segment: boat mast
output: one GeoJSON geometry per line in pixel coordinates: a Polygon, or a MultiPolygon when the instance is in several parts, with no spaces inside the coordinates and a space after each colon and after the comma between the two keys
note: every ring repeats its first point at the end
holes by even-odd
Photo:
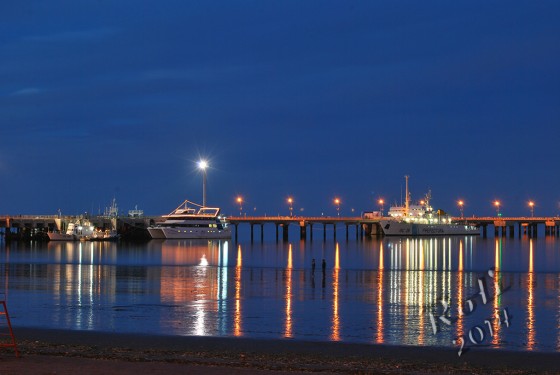
{"type": "Polygon", "coordinates": [[[408,217],[409,213],[409,200],[410,202],[408,187],[408,180],[409,176],[407,175],[405,175],[405,182],[406,180],[405,187],[405,216],[408,217]]]}

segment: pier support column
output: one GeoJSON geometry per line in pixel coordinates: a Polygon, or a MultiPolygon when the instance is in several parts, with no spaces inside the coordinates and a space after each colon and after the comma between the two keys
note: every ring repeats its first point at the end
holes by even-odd
{"type": "Polygon", "coordinates": [[[326,223],[323,223],[323,239],[325,242],[326,238],[326,223]]]}
{"type": "Polygon", "coordinates": [[[262,224],[260,225],[261,229],[260,227],[261,233],[260,233],[261,235],[261,243],[265,242],[264,241],[264,224],[262,224]]]}
{"type": "Polygon", "coordinates": [[[309,223],[309,233],[310,241],[314,240],[313,239],[313,224],[309,223]]]}
{"type": "Polygon", "coordinates": [[[333,238],[336,242],[336,223],[333,223],[333,238]]]}
{"type": "Polygon", "coordinates": [[[276,242],[278,242],[279,228],[279,224],[277,223],[275,223],[276,236],[275,239],[276,237],[276,242]]]}
{"type": "Polygon", "coordinates": [[[348,241],[349,237],[349,227],[348,229],[349,225],[347,224],[345,224],[346,234],[346,241],[348,241]]]}
{"type": "Polygon", "coordinates": [[[254,228],[254,224],[252,223],[250,223],[250,236],[251,242],[253,242],[254,228]]]}
{"type": "Polygon", "coordinates": [[[531,236],[532,238],[536,238],[538,235],[538,228],[537,224],[532,224],[531,227],[531,236]]]}
{"type": "Polygon", "coordinates": [[[482,227],[482,234],[483,238],[486,238],[487,236],[487,226],[488,226],[487,224],[483,224],[482,227]]]}
{"type": "Polygon", "coordinates": [[[289,223],[284,223],[282,224],[283,230],[283,241],[288,242],[289,238],[289,223]]]}
{"type": "Polygon", "coordinates": [[[306,227],[305,223],[300,223],[300,238],[301,240],[305,240],[307,236],[306,231],[307,233],[307,225],[306,227]]]}
{"type": "Polygon", "coordinates": [[[234,224],[235,230],[235,242],[239,241],[238,240],[238,224],[234,224]]]}
{"type": "Polygon", "coordinates": [[[514,225],[510,225],[509,228],[509,237],[512,238],[514,237],[515,227],[514,225]]]}

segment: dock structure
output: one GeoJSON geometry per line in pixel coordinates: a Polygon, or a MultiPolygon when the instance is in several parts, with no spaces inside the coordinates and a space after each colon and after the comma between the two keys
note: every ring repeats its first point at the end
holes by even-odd
{"type": "Polygon", "coordinates": [[[323,216],[317,217],[283,216],[261,216],[257,217],[241,216],[235,217],[228,217],[229,223],[234,226],[234,234],[236,241],[238,237],[238,226],[241,224],[249,224],[251,241],[254,239],[254,226],[260,226],[260,237],[262,242],[264,239],[264,224],[273,224],[275,227],[276,240],[279,241],[279,234],[281,229],[283,241],[288,241],[289,237],[289,225],[296,225],[299,227],[300,239],[304,240],[308,238],[313,241],[313,226],[322,226],[323,230],[323,239],[326,239],[327,226],[332,226],[335,240],[338,226],[345,226],[346,239],[349,239],[350,233],[350,227],[355,227],[354,232],[356,239],[366,235],[374,235],[381,234],[379,223],[382,217],[373,218],[351,217],[333,217],[323,216]]]}
{"type": "MultiPolygon", "coordinates": [[[[234,226],[234,234],[236,241],[238,237],[238,225],[245,224],[250,224],[250,235],[252,242],[255,234],[254,226],[260,226],[260,239],[263,241],[265,224],[274,224],[276,231],[276,240],[278,240],[281,228],[283,241],[288,241],[288,230],[290,225],[298,225],[300,230],[300,239],[313,239],[313,226],[323,226],[323,239],[325,239],[327,226],[332,226],[334,230],[333,236],[336,240],[336,231],[337,225],[344,225],[346,229],[346,239],[349,239],[349,227],[355,227],[355,234],[357,239],[365,235],[379,236],[383,234],[380,224],[381,220],[390,218],[376,217],[369,218],[357,217],[309,217],[269,216],[261,217],[237,216],[228,218],[229,223],[234,226]]],[[[560,236],[560,217],[472,217],[466,218],[454,217],[452,221],[469,225],[474,225],[481,229],[481,236],[487,237],[489,230],[493,229],[495,237],[508,235],[513,238],[516,232],[519,237],[526,235],[530,237],[537,237],[538,228],[544,228],[544,234],[548,236],[560,236]]]]}
{"type": "Polygon", "coordinates": [[[46,233],[50,231],[59,231],[64,232],[67,228],[69,223],[76,222],[77,220],[86,219],[94,226],[99,229],[117,229],[118,233],[127,237],[134,239],[141,239],[146,237],[147,233],[146,228],[156,222],[161,220],[160,217],[136,217],[80,216],[46,215],[17,215],[7,216],[0,216],[0,234],[4,235],[6,239],[39,239],[46,237],[46,233]]]}
{"type": "MultiPolygon", "coordinates": [[[[379,221],[389,218],[377,217],[338,217],[324,216],[314,217],[292,216],[232,216],[227,218],[228,222],[234,227],[234,239],[238,240],[238,226],[243,225],[249,225],[251,242],[255,236],[255,226],[259,227],[260,240],[264,242],[264,233],[265,225],[275,227],[276,240],[289,241],[289,226],[297,226],[299,230],[299,236],[301,240],[313,240],[314,227],[322,228],[323,239],[327,238],[327,228],[332,226],[334,239],[336,239],[337,227],[345,226],[346,240],[352,234],[358,239],[365,236],[382,236],[382,231],[379,221]]],[[[560,217],[478,217],[452,218],[456,222],[480,227],[482,237],[487,237],[489,231],[494,230],[494,236],[510,237],[521,236],[537,237],[539,232],[547,236],[560,236],[560,217]]],[[[13,239],[29,239],[45,237],[48,231],[65,231],[69,224],[83,217],[77,216],[37,215],[0,216],[0,235],[13,239]]],[[[161,216],[125,217],[90,216],[86,218],[98,229],[116,229],[122,237],[133,239],[150,239],[147,227],[163,220],[161,216]]]]}
{"type": "Polygon", "coordinates": [[[516,231],[519,237],[526,235],[530,237],[537,237],[539,227],[544,228],[544,232],[545,236],[554,236],[558,237],[560,234],[560,217],[476,217],[472,217],[456,218],[452,219],[457,222],[463,222],[467,224],[474,225],[482,229],[482,237],[487,237],[489,227],[493,228],[495,237],[503,236],[515,237],[516,231]]]}

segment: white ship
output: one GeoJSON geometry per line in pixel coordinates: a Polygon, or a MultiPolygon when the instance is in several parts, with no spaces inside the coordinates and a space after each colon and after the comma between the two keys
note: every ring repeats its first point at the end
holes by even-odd
{"type": "Polygon", "coordinates": [[[220,215],[220,209],[201,206],[186,200],[170,214],[163,216],[165,220],[147,228],[150,235],[153,239],[227,239],[231,238],[231,231],[225,218],[220,215]]]}
{"type": "Polygon", "coordinates": [[[66,241],[83,240],[87,240],[91,239],[95,231],[94,227],[89,221],[85,220],[76,220],[78,221],[69,223],[67,229],[65,233],[57,232],[47,232],[49,240],[62,240],[66,241]]]}
{"type": "Polygon", "coordinates": [[[440,210],[434,212],[429,203],[431,196],[429,192],[424,199],[415,205],[410,204],[410,196],[408,190],[408,176],[405,176],[406,182],[406,191],[405,206],[395,206],[390,208],[388,215],[392,218],[384,220],[380,220],[380,225],[385,235],[392,236],[423,236],[446,235],[480,235],[480,230],[475,226],[458,222],[454,222],[451,217],[440,210]]]}

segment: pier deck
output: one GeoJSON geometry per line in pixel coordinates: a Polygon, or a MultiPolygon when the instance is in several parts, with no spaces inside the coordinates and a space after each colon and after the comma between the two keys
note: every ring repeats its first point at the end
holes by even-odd
{"type": "MultiPolygon", "coordinates": [[[[275,225],[276,240],[282,231],[282,240],[288,240],[288,230],[290,225],[298,226],[300,230],[300,239],[313,239],[313,226],[323,227],[323,238],[326,238],[327,226],[334,228],[333,235],[336,240],[337,227],[345,226],[346,232],[346,238],[349,238],[350,230],[353,226],[356,238],[366,235],[382,235],[379,223],[384,218],[379,216],[375,217],[301,216],[232,216],[227,219],[234,228],[234,234],[236,241],[238,237],[238,226],[243,225],[249,225],[251,241],[254,237],[254,226],[260,226],[260,238],[264,241],[264,225],[275,225]]],[[[477,226],[481,229],[482,236],[486,237],[489,229],[493,228],[495,236],[508,236],[513,237],[515,232],[520,236],[525,234],[533,237],[537,236],[538,228],[544,228],[545,235],[559,235],[560,217],[476,217],[454,217],[454,221],[477,226]]],[[[0,230],[6,237],[19,238],[31,238],[43,235],[49,231],[64,230],[70,222],[76,221],[81,216],[35,215],[5,215],[0,217],[0,230]]],[[[160,216],[121,217],[93,216],[87,218],[94,226],[100,229],[109,229],[116,228],[121,235],[128,236],[134,239],[148,238],[146,228],[164,219],[160,216]]]]}

